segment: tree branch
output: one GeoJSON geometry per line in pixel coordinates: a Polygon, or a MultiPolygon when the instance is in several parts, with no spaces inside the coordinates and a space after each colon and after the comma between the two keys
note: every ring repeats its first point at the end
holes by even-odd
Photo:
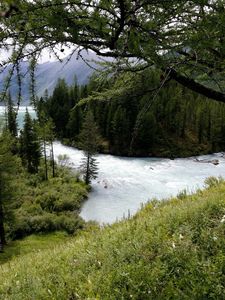
{"type": "Polygon", "coordinates": [[[216,91],[197,82],[193,79],[187,77],[177,72],[175,69],[171,68],[170,71],[170,77],[179,83],[195,92],[207,97],[208,98],[210,98],[219,102],[225,103],[225,94],[221,92],[217,91],[216,91]]]}

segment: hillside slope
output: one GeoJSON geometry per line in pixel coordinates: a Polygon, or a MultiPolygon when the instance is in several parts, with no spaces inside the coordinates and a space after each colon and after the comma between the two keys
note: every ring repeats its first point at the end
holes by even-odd
{"type": "MultiPolygon", "coordinates": [[[[36,78],[36,93],[39,97],[43,95],[45,90],[47,89],[50,95],[56,85],[58,79],[60,78],[65,79],[68,85],[72,85],[74,81],[75,75],[79,84],[83,84],[87,83],[89,76],[93,73],[93,69],[88,66],[81,58],[77,59],[76,52],[72,57],[70,61],[67,63],[68,58],[64,58],[62,62],[56,61],[47,62],[37,65],[35,74],[36,78]]],[[[22,76],[22,93],[23,101],[22,105],[28,105],[30,96],[30,83],[29,66],[28,62],[25,61],[20,64],[20,68],[22,76]]],[[[10,91],[13,98],[17,98],[18,88],[18,80],[15,72],[11,81],[10,87],[10,91]]],[[[4,88],[4,80],[8,75],[10,67],[7,67],[0,75],[0,92],[2,92],[4,88]]],[[[82,57],[88,61],[99,60],[96,54],[92,52],[86,53],[84,50],[82,53],[82,57]]],[[[89,64],[92,66],[97,66],[92,62],[89,64]]]]}
{"type": "Polygon", "coordinates": [[[132,218],[102,229],[84,233],[69,242],[50,250],[30,255],[22,256],[1,267],[0,299],[20,299],[110,299],[224,299],[225,279],[225,183],[211,178],[209,182],[211,187],[192,196],[187,196],[183,192],[176,198],[162,202],[154,201],[150,203],[132,218]]]}

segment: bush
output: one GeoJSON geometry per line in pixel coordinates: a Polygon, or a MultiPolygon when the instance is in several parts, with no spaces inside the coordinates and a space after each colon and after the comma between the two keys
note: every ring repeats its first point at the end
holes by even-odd
{"type": "Polygon", "coordinates": [[[59,215],[51,213],[45,212],[41,215],[35,215],[31,217],[27,214],[19,218],[17,223],[14,226],[11,231],[11,238],[16,239],[22,238],[28,235],[38,233],[46,233],[63,230],[72,235],[77,229],[83,228],[84,222],[77,214],[73,213],[63,214],[59,215]]]}
{"type": "Polygon", "coordinates": [[[36,199],[37,203],[39,203],[42,209],[50,212],[54,211],[55,203],[59,198],[60,195],[59,195],[57,191],[50,191],[48,192],[42,194],[44,195],[39,195],[36,199]]]}
{"type": "Polygon", "coordinates": [[[58,218],[60,218],[60,222],[61,230],[65,230],[67,233],[72,234],[77,230],[83,228],[85,223],[84,222],[81,217],[80,218],[77,214],[69,213],[71,214],[62,215],[58,218]]]}
{"type": "Polygon", "coordinates": [[[18,188],[18,193],[14,196],[16,201],[12,201],[11,210],[13,213],[13,218],[8,221],[6,229],[7,231],[7,236],[12,239],[21,238],[34,233],[46,233],[54,231],[63,230],[67,231],[69,233],[74,233],[79,228],[83,227],[84,221],[77,215],[82,201],[87,197],[87,187],[83,182],[78,182],[78,178],[66,169],[60,168],[58,174],[59,177],[51,178],[47,181],[43,181],[40,174],[30,175],[29,177],[22,173],[19,178],[15,178],[14,186],[18,188]]]}
{"type": "Polygon", "coordinates": [[[78,199],[68,198],[64,199],[60,198],[57,202],[56,200],[54,207],[54,211],[58,212],[67,211],[71,211],[78,210],[80,205],[78,201],[75,201],[78,199]]]}

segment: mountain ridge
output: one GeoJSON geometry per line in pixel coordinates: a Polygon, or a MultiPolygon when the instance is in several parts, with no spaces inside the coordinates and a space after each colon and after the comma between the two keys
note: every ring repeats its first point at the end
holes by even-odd
{"type": "MultiPolygon", "coordinates": [[[[65,79],[65,80],[68,85],[72,85],[76,76],[77,82],[81,85],[87,83],[89,78],[93,74],[93,69],[84,61],[86,60],[91,61],[91,65],[95,68],[97,63],[93,61],[99,61],[100,59],[94,52],[90,52],[82,51],[82,58],[78,58],[77,53],[74,53],[69,59],[69,56],[65,57],[62,61],[45,62],[40,64],[37,64],[35,72],[35,89],[37,97],[42,97],[46,89],[50,96],[59,78],[65,79]]],[[[22,94],[22,105],[28,105],[30,97],[30,82],[31,80],[29,72],[29,63],[26,61],[22,61],[20,65],[22,84],[21,90],[22,94]]],[[[11,81],[9,90],[14,101],[17,97],[19,89],[18,84],[18,79],[14,71],[11,81]]],[[[5,79],[8,75],[10,70],[10,65],[0,74],[0,93],[2,93],[4,89],[4,85],[5,79]]]]}

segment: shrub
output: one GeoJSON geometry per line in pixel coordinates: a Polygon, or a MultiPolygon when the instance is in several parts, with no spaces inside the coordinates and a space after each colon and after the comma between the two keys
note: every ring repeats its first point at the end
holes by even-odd
{"type": "Polygon", "coordinates": [[[38,233],[47,233],[55,231],[63,230],[70,234],[74,233],[78,229],[83,228],[85,222],[75,213],[62,213],[59,215],[52,213],[42,211],[42,214],[30,216],[30,214],[21,215],[17,218],[17,222],[14,225],[10,230],[9,234],[12,239],[19,239],[31,234],[38,233]]]}
{"type": "Polygon", "coordinates": [[[71,197],[72,198],[68,198],[64,199],[60,198],[59,200],[55,202],[54,209],[54,211],[58,212],[67,211],[73,211],[79,209],[80,204],[79,204],[78,200],[71,197]]]}
{"type": "Polygon", "coordinates": [[[44,233],[61,230],[73,233],[79,228],[83,227],[84,223],[78,215],[78,211],[82,202],[87,196],[87,187],[84,183],[79,182],[78,175],[72,173],[67,169],[59,166],[58,171],[58,176],[47,181],[43,180],[41,173],[27,176],[28,175],[24,172],[15,175],[13,183],[13,188],[18,192],[13,195],[14,198],[10,207],[10,211],[13,217],[11,218],[7,215],[6,233],[8,238],[14,239],[21,238],[34,233],[44,233]]]}
{"type": "Polygon", "coordinates": [[[55,202],[58,200],[60,195],[59,195],[57,191],[51,191],[47,192],[42,194],[44,195],[39,195],[36,200],[40,205],[42,209],[50,212],[54,211],[55,202]]]}

